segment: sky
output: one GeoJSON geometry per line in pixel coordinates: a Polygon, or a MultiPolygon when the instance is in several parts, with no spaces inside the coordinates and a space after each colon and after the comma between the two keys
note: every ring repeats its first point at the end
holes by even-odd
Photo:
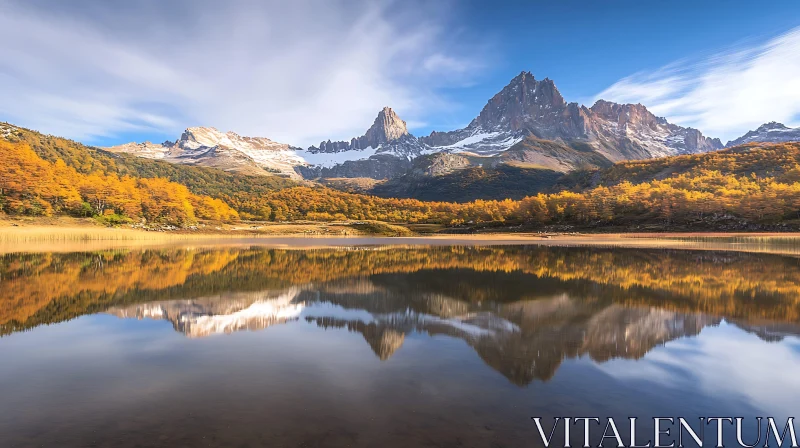
{"type": "Polygon", "coordinates": [[[187,126],[209,126],[304,147],[326,140],[348,139],[363,134],[383,106],[391,106],[417,135],[460,128],[469,123],[493,95],[522,70],[554,80],[566,100],[591,105],[596,99],[644,104],[654,113],[680,125],[696,127],[709,136],[728,141],[770,120],[800,126],[800,3],[796,1],[681,0],[443,1],[302,0],[284,1],[231,0],[223,2],[208,0],[0,0],[0,120],[93,145],[106,146],[132,141],[174,141],[187,126]]]}

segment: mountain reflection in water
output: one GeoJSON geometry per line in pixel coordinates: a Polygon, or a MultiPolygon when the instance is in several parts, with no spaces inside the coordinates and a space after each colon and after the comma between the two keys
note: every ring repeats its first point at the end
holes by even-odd
{"type": "MultiPolygon", "coordinates": [[[[617,357],[638,359],[655,346],[683,336],[698,334],[703,327],[718,324],[721,318],[696,313],[688,314],[642,306],[626,306],[584,297],[575,299],[566,292],[522,302],[487,304],[464,301],[438,293],[414,292],[392,287],[412,280],[400,275],[383,284],[366,279],[268,292],[224,294],[219,297],[144,303],[121,308],[110,308],[105,312],[119,317],[162,319],[170,321],[175,329],[189,337],[199,337],[245,330],[255,331],[301,318],[324,329],[343,329],[361,334],[379,359],[386,360],[400,349],[407,334],[416,332],[431,335],[443,335],[461,339],[474,349],[483,360],[516,384],[524,385],[536,378],[545,380],[553,376],[563,358],[588,354],[593,360],[602,361],[617,357]]],[[[504,284],[503,274],[494,274],[494,284],[504,284]]]]}
{"type": "Polygon", "coordinates": [[[428,445],[479,446],[516,446],[536,438],[530,415],[683,415],[771,415],[786,411],[788,398],[800,393],[800,383],[780,370],[800,366],[800,262],[794,257],[733,252],[512,246],[508,247],[370,247],[304,250],[253,248],[126,250],[63,254],[7,254],[0,259],[0,353],[17,361],[0,367],[0,381],[14,381],[19,387],[8,390],[0,407],[0,443],[8,436],[12,446],[82,443],[100,435],[120,446],[150,446],[147,430],[136,437],[129,435],[144,428],[163,437],[163,425],[177,428],[175,446],[197,446],[210,430],[219,438],[216,446],[259,446],[280,440],[287,446],[393,446],[428,445]],[[109,409],[117,409],[131,440],[125,445],[105,419],[109,409]],[[268,438],[258,431],[257,409],[280,431],[268,438]],[[712,391],[755,390],[753,396],[725,399],[712,391]],[[382,427],[353,427],[366,417],[382,419],[382,427]],[[394,411],[376,417],[376,402],[389,403],[394,411]],[[316,421],[317,432],[296,425],[305,418],[316,421]],[[39,435],[45,420],[62,422],[47,431],[39,435]],[[206,420],[174,420],[188,412],[206,420]],[[336,401],[346,392],[355,405],[336,401]],[[197,410],[209,404],[223,414],[197,410]],[[15,411],[29,402],[32,407],[20,415],[15,411]],[[715,359],[713,347],[727,347],[715,359]],[[107,340],[113,349],[95,345],[107,340]],[[768,405],[760,397],[774,397],[768,405]]]}
{"type": "Polygon", "coordinates": [[[374,248],[308,250],[242,249],[208,250],[159,250],[66,254],[6,255],[3,261],[3,331],[10,332],[100,311],[124,318],[162,319],[171,322],[175,330],[193,338],[245,330],[254,331],[300,319],[325,329],[340,329],[360,333],[381,361],[392,357],[409,333],[449,336],[463,340],[490,366],[519,386],[553,377],[563,359],[587,355],[600,362],[615,358],[640,358],[654,347],[680,337],[696,335],[706,326],[718,325],[723,318],[769,341],[799,333],[800,263],[794,258],[760,254],[663,250],[516,247],[374,248]]]}

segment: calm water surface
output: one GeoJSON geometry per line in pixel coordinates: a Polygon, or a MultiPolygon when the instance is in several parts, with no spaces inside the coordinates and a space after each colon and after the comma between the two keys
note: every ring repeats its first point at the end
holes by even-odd
{"type": "Polygon", "coordinates": [[[0,447],[263,447],[357,446],[362,447],[517,447],[541,445],[532,417],[729,416],[784,418],[797,415],[800,385],[800,263],[796,257],[735,252],[506,246],[502,247],[356,247],[337,249],[293,250],[258,248],[125,250],[76,253],[9,254],[0,257],[0,447]]]}

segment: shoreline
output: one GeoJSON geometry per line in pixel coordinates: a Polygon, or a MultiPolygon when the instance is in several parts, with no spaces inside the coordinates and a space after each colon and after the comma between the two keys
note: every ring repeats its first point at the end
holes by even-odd
{"type": "MultiPolygon", "coordinates": [[[[272,225],[269,232],[259,232],[255,229],[234,227],[212,232],[194,231],[169,231],[159,232],[120,228],[111,228],[94,225],[71,226],[33,223],[14,226],[6,222],[0,223],[0,254],[13,253],[72,252],[117,249],[160,248],[244,247],[257,246],[288,249],[306,249],[363,246],[388,246],[401,247],[449,245],[491,246],[502,245],[531,245],[577,247],[638,248],[763,252],[790,255],[800,255],[800,233],[777,233],[765,232],[753,233],[731,232],[651,233],[506,233],[454,234],[425,234],[398,236],[375,235],[362,232],[357,234],[309,233],[308,229],[315,226],[307,223],[288,223],[272,225]],[[275,230],[293,229],[293,232],[279,233],[275,230]]],[[[318,228],[331,226],[317,224],[318,228]]]]}

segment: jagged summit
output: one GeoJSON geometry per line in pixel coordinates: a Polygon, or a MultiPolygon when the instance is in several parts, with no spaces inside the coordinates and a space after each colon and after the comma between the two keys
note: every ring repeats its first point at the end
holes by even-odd
{"type": "MultiPolygon", "coordinates": [[[[483,156],[495,156],[507,150],[527,137],[573,144],[588,144],[609,161],[617,161],[704,151],[721,148],[721,141],[705,138],[696,130],[671,124],[665,119],[657,117],[640,104],[621,104],[600,100],[590,108],[565,100],[551,79],[538,80],[529,72],[523,71],[491,98],[478,115],[466,128],[449,132],[434,132],[420,140],[425,144],[444,150],[472,153],[483,156]]],[[[530,155],[531,162],[541,163],[541,155],[530,155]]]]}
{"type": "Polygon", "coordinates": [[[313,178],[320,177],[368,177],[376,179],[386,179],[394,176],[410,167],[410,161],[425,152],[427,148],[408,132],[406,123],[389,107],[384,107],[378,114],[372,125],[365,134],[347,141],[325,141],[320,143],[318,147],[314,146],[297,153],[312,165],[308,168],[299,168],[304,176],[313,178]]]}
{"type": "Polygon", "coordinates": [[[800,128],[790,128],[779,122],[772,121],[759,126],[756,130],[748,132],[744,135],[727,143],[727,147],[735,146],[747,143],[760,142],[778,143],[792,141],[800,141],[800,128]]]}
{"type": "Polygon", "coordinates": [[[462,152],[468,152],[484,156],[496,155],[508,149],[528,136],[533,136],[540,139],[574,139],[586,137],[582,127],[580,107],[575,103],[567,103],[551,79],[537,80],[531,72],[522,71],[486,103],[479,114],[466,128],[449,132],[434,132],[420,140],[429,145],[462,152]]]}
{"type": "Polygon", "coordinates": [[[530,72],[522,72],[489,101],[469,127],[493,130],[520,131],[542,123],[547,127],[553,127],[548,123],[554,123],[568,105],[558,90],[553,81],[547,78],[538,82],[530,72]]]}
{"type": "Polygon", "coordinates": [[[379,113],[370,129],[366,132],[365,136],[369,142],[375,146],[395,140],[409,134],[407,130],[406,122],[399,117],[390,107],[384,107],[379,113]]]}
{"type": "Polygon", "coordinates": [[[333,141],[328,140],[320,143],[319,147],[311,147],[308,151],[315,152],[339,152],[356,150],[375,149],[384,144],[389,143],[410,135],[407,130],[406,122],[399,117],[390,107],[384,107],[378,114],[372,125],[363,136],[354,138],[349,141],[333,141]]]}

